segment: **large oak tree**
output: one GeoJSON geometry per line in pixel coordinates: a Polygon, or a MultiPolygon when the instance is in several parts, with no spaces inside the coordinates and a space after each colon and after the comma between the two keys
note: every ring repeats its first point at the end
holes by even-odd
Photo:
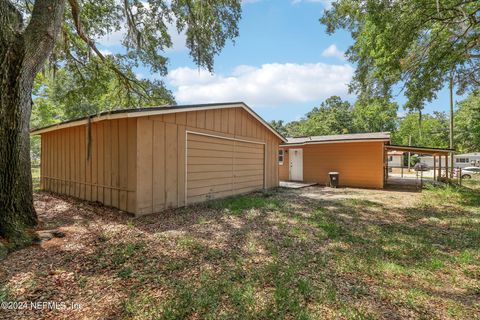
{"type": "Polygon", "coordinates": [[[327,32],[332,33],[339,29],[349,30],[354,42],[346,52],[347,58],[357,66],[351,86],[351,90],[361,95],[369,97],[373,96],[390,97],[395,86],[403,87],[408,100],[406,104],[407,109],[416,110],[422,107],[424,102],[434,99],[438,91],[448,83],[452,76],[460,93],[476,88],[480,85],[480,1],[464,0],[367,0],[363,1],[351,0],[336,0],[330,9],[326,11],[321,20],[327,27],[327,32]]]}
{"type": "Polygon", "coordinates": [[[25,231],[36,224],[37,218],[33,205],[30,165],[29,124],[32,107],[32,90],[36,74],[45,69],[54,70],[59,67],[67,67],[82,75],[82,69],[91,66],[92,61],[108,68],[123,85],[126,95],[148,96],[155,92],[133,76],[132,68],[142,65],[149,66],[152,73],[162,76],[167,73],[167,60],[163,52],[172,45],[170,31],[173,24],[179,32],[184,32],[186,36],[186,45],[194,62],[199,66],[212,70],[214,58],[229,39],[234,39],[238,34],[238,24],[241,14],[241,0],[235,0],[85,0],[52,0],[18,1],[0,0],[0,236],[9,239],[15,246],[27,239],[25,231]],[[122,54],[104,56],[95,44],[95,40],[110,33],[124,31],[123,44],[124,50],[122,54]]]}

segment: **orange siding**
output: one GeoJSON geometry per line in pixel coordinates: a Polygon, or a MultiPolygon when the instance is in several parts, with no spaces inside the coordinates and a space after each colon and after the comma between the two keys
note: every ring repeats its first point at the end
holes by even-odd
{"type": "MultiPolygon", "coordinates": [[[[354,187],[383,188],[384,178],[383,164],[384,142],[352,142],[350,143],[341,143],[315,144],[303,146],[293,146],[289,148],[301,148],[303,149],[303,180],[306,182],[316,182],[322,185],[326,185],[329,181],[328,172],[335,171],[340,172],[340,185],[354,187]]],[[[282,148],[286,151],[285,153],[283,165],[279,165],[279,179],[285,181],[289,180],[289,159],[288,148],[282,148]]]]}

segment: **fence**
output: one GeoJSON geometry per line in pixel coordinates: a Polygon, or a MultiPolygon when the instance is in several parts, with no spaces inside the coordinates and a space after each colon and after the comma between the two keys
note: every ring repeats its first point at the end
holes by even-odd
{"type": "Polygon", "coordinates": [[[424,166],[420,169],[416,171],[413,167],[409,168],[404,166],[389,166],[386,170],[387,184],[406,184],[415,185],[422,188],[425,181],[431,182],[436,181],[444,181],[442,182],[450,181],[455,182],[462,186],[463,180],[464,175],[461,167],[453,167],[453,176],[451,176],[450,169],[424,166]]]}

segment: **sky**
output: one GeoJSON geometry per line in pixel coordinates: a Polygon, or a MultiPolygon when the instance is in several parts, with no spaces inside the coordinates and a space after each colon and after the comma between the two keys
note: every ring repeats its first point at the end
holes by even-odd
{"type": "MultiPolygon", "coordinates": [[[[184,43],[185,37],[173,28],[171,30],[173,47],[164,53],[169,59],[169,73],[165,78],[160,78],[145,68],[137,68],[137,77],[163,80],[167,86],[173,93],[178,104],[189,104],[240,101],[245,102],[266,120],[283,120],[287,122],[299,119],[330,96],[336,95],[351,102],[355,101],[355,96],[348,93],[348,85],[356,68],[346,60],[343,53],[353,42],[349,33],[341,30],[332,35],[328,35],[319,20],[325,8],[329,6],[330,0],[243,0],[242,9],[242,18],[239,24],[239,37],[235,39],[235,43],[229,42],[216,58],[213,73],[200,69],[194,64],[184,43]]],[[[99,40],[99,46],[104,53],[114,53],[121,50],[120,42],[123,35],[120,31],[99,40]]],[[[447,111],[449,104],[448,90],[446,88],[439,92],[437,99],[426,105],[425,112],[440,111],[447,111]]],[[[394,98],[400,106],[399,117],[405,113],[402,107],[406,99],[398,88],[394,93],[394,98]]]]}

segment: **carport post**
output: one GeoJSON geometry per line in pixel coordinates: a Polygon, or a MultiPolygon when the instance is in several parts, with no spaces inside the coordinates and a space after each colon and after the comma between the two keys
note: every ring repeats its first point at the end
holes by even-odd
{"type": "Polygon", "coordinates": [[[423,189],[423,169],[420,173],[420,188],[423,189]]]}
{"type": "Polygon", "coordinates": [[[448,170],[449,166],[448,168],[448,157],[449,156],[445,155],[445,162],[446,176],[447,180],[449,178],[448,175],[449,171],[448,170]]]}
{"type": "Polygon", "coordinates": [[[436,157],[437,156],[433,155],[433,167],[434,181],[436,181],[436,157]]]}
{"type": "Polygon", "coordinates": [[[438,158],[439,158],[438,176],[439,177],[437,177],[439,181],[441,178],[441,160],[442,158],[440,154],[438,158]]]}

